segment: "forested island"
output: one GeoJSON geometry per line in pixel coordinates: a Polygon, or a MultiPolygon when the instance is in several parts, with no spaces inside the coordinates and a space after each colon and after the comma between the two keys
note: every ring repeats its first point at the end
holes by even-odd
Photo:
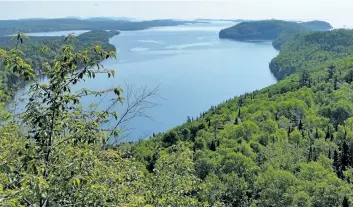
{"type": "Polygon", "coordinates": [[[264,20],[260,21],[243,22],[229,28],[224,29],[220,31],[219,36],[220,38],[238,40],[238,41],[275,40],[276,38],[280,39],[273,46],[279,50],[280,44],[279,42],[283,42],[288,39],[289,39],[291,35],[307,32],[314,31],[324,31],[332,29],[332,27],[329,23],[322,21],[316,21],[306,22],[300,23],[287,21],[277,20],[264,20]]]}
{"type": "MultiPolygon", "coordinates": [[[[96,73],[108,73],[107,78],[114,76],[114,72],[104,69],[100,64],[103,60],[116,56],[111,48],[100,45],[93,32],[84,34],[76,41],[74,37],[42,42],[36,49],[43,53],[43,58],[54,61],[45,69],[49,84],[36,83],[35,73],[40,65],[36,57],[30,65],[26,59],[32,54],[19,52],[34,47],[21,33],[15,40],[13,47],[0,50],[0,59],[4,69],[12,73],[25,82],[32,83],[29,102],[20,122],[6,108],[6,95],[1,91],[0,121],[0,202],[5,206],[161,206],[218,206],[261,207],[284,206],[328,207],[353,205],[353,93],[352,44],[353,30],[335,30],[294,35],[283,41],[279,56],[272,61],[270,68],[280,82],[269,87],[239,96],[212,107],[198,117],[188,118],[186,123],[164,133],[154,135],[148,140],[110,145],[108,139],[119,135],[120,131],[103,127],[112,119],[116,119],[119,115],[110,109],[117,103],[124,102],[124,94],[121,88],[113,88],[102,91],[85,90],[70,92],[75,84],[88,78],[94,78],[96,73]],[[86,96],[104,96],[105,93],[115,93],[110,105],[101,111],[83,109],[80,100],[86,96]],[[62,48],[47,54],[51,45],[62,48]]],[[[99,31],[100,36],[104,36],[103,43],[112,34],[99,31]]]]}
{"type": "Polygon", "coordinates": [[[140,30],[147,29],[152,27],[167,26],[174,26],[181,25],[189,23],[195,23],[198,21],[179,21],[167,19],[161,20],[140,21],[118,20],[106,18],[81,19],[71,18],[62,18],[60,19],[33,19],[11,20],[0,20],[0,36],[7,35],[11,35],[16,33],[19,31],[26,33],[44,32],[59,31],[82,30],[122,30],[120,31],[129,30],[140,30]]]}

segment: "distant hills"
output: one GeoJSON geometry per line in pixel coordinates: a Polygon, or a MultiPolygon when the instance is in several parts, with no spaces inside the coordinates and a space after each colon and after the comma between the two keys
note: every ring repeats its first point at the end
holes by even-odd
{"type": "MultiPolygon", "coordinates": [[[[296,22],[289,21],[275,20],[263,20],[259,21],[243,22],[234,26],[221,30],[219,34],[220,38],[230,39],[242,41],[265,40],[274,40],[277,38],[288,39],[284,36],[291,35],[305,32],[316,31],[326,31],[332,29],[332,27],[329,23],[322,21],[313,21],[300,23],[296,22]]],[[[277,46],[280,47],[280,44],[277,46]]]]}
{"type": "Polygon", "coordinates": [[[141,30],[159,26],[173,26],[182,25],[188,23],[195,23],[198,21],[179,21],[167,19],[144,21],[132,21],[125,19],[96,18],[85,19],[69,18],[62,18],[60,19],[33,19],[11,20],[0,20],[0,36],[9,35],[16,33],[19,31],[26,33],[41,32],[64,31],[67,30],[141,30]]]}
{"type": "Polygon", "coordinates": [[[314,31],[326,31],[334,28],[330,25],[330,23],[323,21],[308,21],[310,22],[306,22],[300,23],[300,24],[314,31]]]}

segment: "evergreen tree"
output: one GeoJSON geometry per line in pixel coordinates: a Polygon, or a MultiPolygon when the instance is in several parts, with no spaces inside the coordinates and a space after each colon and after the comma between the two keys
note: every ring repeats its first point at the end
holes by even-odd
{"type": "Polygon", "coordinates": [[[315,131],[315,138],[318,139],[319,137],[318,130],[316,126],[315,131]]]}
{"type": "Polygon", "coordinates": [[[334,152],[333,162],[333,166],[338,177],[341,178],[342,178],[341,164],[340,161],[339,155],[336,149],[334,152]]]}
{"type": "Polygon", "coordinates": [[[209,149],[212,151],[216,151],[216,145],[214,140],[212,140],[211,145],[210,143],[209,149]]]}
{"type": "Polygon", "coordinates": [[[331,134],[330,140],[332,143],[334,139],[334,135],[332,134],[331,134]]]}
{"type": "Polygon", "coordinates": [[[242,107],[244,103],[243,96],[241,96],[240,98],[239,96],[238,106],[241,107],[242,107]]]}
{"type": "Polygon", "coordinates": [[[345,81],[349,84],[351,84],[353,80],[353,69],[350,69],[346,77],[345,76],[345,81]]]}
{"type": "Polygon", "coordinates": [[[276,121],[279,121],[279,116],[278,112],[276,112],[275,117],[276,121]]]}
{"type": "Polygon", "coordinates": [[[334,90],[338,90],[338,81],[336,76],[335,75],[333,86],[334,84],[334,90]]]}
{"type": "Polygon", "coordinates": [[[305,71],[302,71],[300,79],[300,87],[309,86],[310,84],[310,75],[307,70],[303,70],[305,71]]]}
{"type": "Polygon", "coordinates": [[[299,130],[303,130],[303,124],[301,119],[300,119],[298,127],[299,130]]]}
{"type": "Polygon", "coordinates": [[[347,197],[344,197],[342,204],[342,207],[349,207],[350,206],[349,203],[349,199],[348,201],[347,197]]]}
{"type": "Polygon", "coordinates": [[[291,127],[289,125],[287,132],[288,137],[289,137],[291,132],[292,132],[291,127]]]}
{"type": "Polygon", "coordinates": [[[239,121],[238,123],[238,117],[236,117],[234,123],[234,125],[238,125],[239,121]]]}
{"type": "Polygon", "coordinates": [[[334,73],[335,66],[333,65],[332,65],[328,67],[328,80],[332,78],[334,73]]]}
{"type": "Polygon", "coordinates": [[[188,141],[186,140],[190,140],[191,136],[191,131],[189,130],[191,129],[185,128],[182,130],[183,140],[188,141]]]}
{"type": "Polygon", "coordinates": [[[331,137],[330,132],[329,126],[328,125],[326,133],[325,140],[329,139],[331,137]]]}
{"type": "Polygon", "coordinates": [[[343,171],[347,169],[349,167],[350,167],[351,162],[349,161],[351,160],[349,147],[345,141],[344,141],[342,145],[341,160],[341,167],[343,171]]]}
{"type": "Polygon", "coordinates": [[[312,152],[313,154],[312,150],[312,146],[310,143],[309,149],[308,158],[307,162],[310,162],[312,159],[312,152]]]}
{"type": "Polygon", "coordinates": [[[315,162],[317,161],[317,156],[316,149],[317,148],[313,147],[312,152],[312,161],[316,161],[315,162]]]}
{"type": "Polygon", "coordinates": [[[339,162],[339,158],[337,150],[334,151],[333,162],[333,166],[336,172],[337,172],[340,167],[339,162]]]}

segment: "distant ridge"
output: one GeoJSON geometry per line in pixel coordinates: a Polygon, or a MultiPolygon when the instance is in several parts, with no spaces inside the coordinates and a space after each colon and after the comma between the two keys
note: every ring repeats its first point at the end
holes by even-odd
{"type": "Polygon", "coordinates": [[[313,21],[300,23],[291,21],[275,20],[262,20],[260,21],[242,22],[234,26],[221,30],[219,34],[220,38],[230,39],[242,41],[261,40],[274,40],[279,37],[285,35],[295,34],[304,32],[317,31],[326,31],[332,29],[332,27],[329,23],[322,21],[313,21]]]}
{"type": "Polygon", "coordinates": [[[73,18],[42,19],[32,19],[10,20],[0,20],[0,36],[10,35],[18,32],[19,31],[26,33],[43,32],[61,31],[78,30],[140,30],[147,29],[152,27],[173,26],[181,25],[189,23],[197,23],[197,21],[180,21],[168,19],[153,20],[135,21],[131,21],[128,19],[122,19],[120,18],[112,19],[104,17],[98,17],[96,18],[81,19],[73,18]]]}

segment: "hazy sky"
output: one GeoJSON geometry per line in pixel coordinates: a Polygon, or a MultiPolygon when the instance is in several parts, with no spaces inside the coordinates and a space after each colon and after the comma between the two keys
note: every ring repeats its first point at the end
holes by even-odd
{"type": "Polygon", "coordinates": [[[174,1],[170,0],[148,1],[138,0],[120,1],[70,1],[66,0],[56,1],[18,1],[12,0],[8,1],[0,0],[0,19],[38,18],[37,17],[51,18],[72,16],[85,17],[105,16],[116,17],[131,17],[141,19],[149,19],[172,18],[184,19],[205,18],[220,18],[235,19],[239,18],[246,19],[271,19],[269,18],[284,19],[310,20],[317,19],[328,20],[336,26],[349,25],[353,25],[353,0],[252,0],[241,0],[225,1],[215,0],[211,1],[203,0],[196,1],[184,0],[174,1]]]}

